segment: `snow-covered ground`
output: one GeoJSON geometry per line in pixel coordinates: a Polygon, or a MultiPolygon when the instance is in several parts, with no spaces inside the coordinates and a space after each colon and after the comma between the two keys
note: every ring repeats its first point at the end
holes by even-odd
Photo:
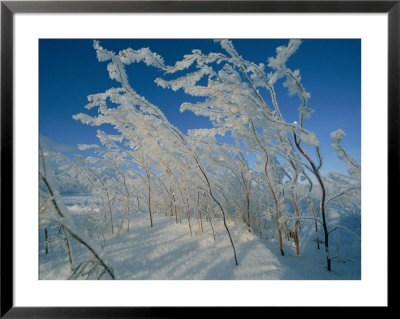
{"type": "MultiPolygon", "coordinates": [[[[326,260],[323,243],[318,251],[312,232],[312,223],[304,223],[302,233],[306,234],[301,239],[301,256],[296,256],[295,247],[286,241],[284,242],[285,256],[281,256],[277,239],[262,239],[250,232],[242,224],[228,223],[237,252],[238,266],[235,265],[232,248],[222,220],[213,219],[213,224],[216,237],[214,242],[213,233],[209,223],[203,220],[204,233],[200,234],[196,219],[192,218],[193,235],[191,237],[186,219],[182,218],[182,223],[176,224],[175,218],[161,214],[154,214],[153,219],[154,227],[150,228],[149,216],[146,212],[132,214],[130,232],[123,231],[118,238],[107,240],[104,253],[110,263],[117,279],[128,280],[267,280],[322,280],[361,279],[361,263],[357,245],[353,243],[341,247],[342,256],[346,251],[350,258],[334,258],[332,262],[332,272],[326,270],[326,260]]],[[[72,273],[66,252],[54,249],[50,243],[48,255],[42,245],[43,237],[40,233],[40,279],[68,279],[72,273]]],[[[93,259],[90,254],[77,243],[72,242],[72,251],[73,267],[85,259],[93,259]]],[[[69,205],[70,213],[79,213],[78,206],[69,205]]],[[[334,241],[331,241],[332,253],[336,250],[334,241]]],[[[101,279],[110,279],[106,275],[101,279]]]]}

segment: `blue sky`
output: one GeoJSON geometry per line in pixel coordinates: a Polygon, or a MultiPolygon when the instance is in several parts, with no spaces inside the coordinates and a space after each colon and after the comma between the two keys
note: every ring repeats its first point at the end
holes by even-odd
{"type": "MultiPolygon", "coordinates": [[[[308,106],[315,110],[310,120],[305,121],[305,127],[316,134],[321,144],[321,152],[324,159],[323,172],[334,171],[344,172],[345,168],[331,148],[330,132],[340,128],[348,134],[341,143],[357,161],[361,162],[361,39],[335,39],[323,40],[311,39],[303,41],[299,49],[288,61],[287,65],[293,69],[300,69],[303,86],[311,95],[308,106]]],[[[61,144],[63,151],[78,152],[77,144],[91,144],[97,142],[96,133],[97,127],[89,127],[71,118],[75,114],[88,111],[83,107],[87,104],[87,96],[94,93],[99,93],[119,84],[109,79],[106,64],[97,61],[92,39],[40,39],[39,45],[39,133],[51,139],[54,145],[61,144]]],[[[210,123],[206,118],[198,117],[187,111],[183,113],[179,112],[180,104],[185,101],[195,101],[181,91],[177,92],[159,87],[154,82],[154,78],[163,76],[162,71],[140,64],[130,65],[127,69],[131,86],[140,94],[159,107],[173,124],[186,133],[188,129],[210,127],[210,123]]],[[[193,40],[170,39],[156,40],[100,40],[103,47],[116,52],[129,47],[136,49],[147,47],[163,56],[166,63],[172,65],[193,49],[200,49],[204,52],[221,51],[220,47],[212,40],[201,39],[193,40]]],[[[288,40],[233,39],[233,43],[238,52],[245,58],[254,62],[267,64],[269,56],[274,56],[276,47],[282,45],[287,45],[288,40]]],[[[289,97],[285,88],[279,82],[276,87],[280,108],[285,119],[290,122],[297,120],[299,100],[296,96],[289,97]]]]}

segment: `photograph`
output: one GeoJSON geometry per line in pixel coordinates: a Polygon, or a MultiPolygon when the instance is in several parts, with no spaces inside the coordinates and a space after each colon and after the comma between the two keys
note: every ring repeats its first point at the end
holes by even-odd
{"type": "Polygon", "coordinates": [[[39,144],[38,155],[38,280],[361,280],[362,217],[361,198],[361,38],[231,38],[97,38],[40,38],[38,42],[39,144]]]}

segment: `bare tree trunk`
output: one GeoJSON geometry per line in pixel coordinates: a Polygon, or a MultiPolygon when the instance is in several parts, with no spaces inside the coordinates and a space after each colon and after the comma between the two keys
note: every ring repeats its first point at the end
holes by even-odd
{"type": "Polygon", "coordinates": [[[209,214],[209,207],[207,204],[206,208],[206,212],[207,218],[211,226],[212,231],[214,240],[215,242],[216,240],[215,234],[211,218],[209,214]]]}
{"type": "Polygon", "coordinates": [[[305,151],[301,148],[300,143],[301,142],[297,141],[297,137],[295,133],[293,133],[296,146],[301,153],[307,160],[310,164],[313,170],[313,172],[317,179],[319,183],[321,190],[322,193],[320,206],[324,233],[325,249],[327,261],[327,267],[328,271],[331,271],[331,262],[329,248],[329,233],[327,228],[325,212],[325,207],[326,191],[324,185],[324,184],[314,163],[305,151]]]}
{"type": "MultiPolygon", "coordinates": [[[[317,216],[312,203],[310,199],[310,195],[313,187],[313,184],[311,180],[308,175],[303,172],[304,175],[308,181],[310,186],[309,193],[307,196],[307,201],[312,213],[314,218],[318,217],[317,216]]],[[[318,232],[318,224],[316,220],[314,220],[315,230],[317,246],[318,251],[320,248],[318,232]]]]}
{"type": "Polygon", "coordinates": [[[209,194],[214,201],[218,206],[222,214],[224,226],[228,235],[234,255],[235,263],[237,267],[238,265],[236,251],[230,232],[228,227],[226,223],[226,217],[225,212],[221,204],[220,203],[215,197],[212,191],[212,189],[206,173],[205,172],[198,158],[194,157],[195,160],[200,170],[206,181],[208,187],[209,193],[209,194]]]}
{"type": "Polygon", "coordinates": [[[198,207],[198,211],[200,220],[200,224],[201,234],[203,233],[203,228],[202,217],[202,213],[200,205],[200,195],[198,191],[198,201],[197,203],[198,207]]]}
{"type": "MultiPolygon", "coordinates": [[[[118,164],[114,157],[109,152],[109,156],[110,154],[112,158],[117,171],[121,175],[123,179],[123,183],[126,193],[126,214],[128,222],[127,229],[128,232],[129,230],[129,226],[130,208],[130,204],[129,206],[130,199],[130,195],[129,190],[126,183],[126,178],[125,176],[120,169],[118,164]]],[[[123,226],[123,221],[122,220],[121,231],[123,226]]]]}
{"type": "MultiPolygon", "coordinates": [[[[318,230],[318,226],[317,221],[314,220],[315,228],[316,238],[317,244],[317,248],[319,251],[320,247],[319,242],[318,230]]],[[[313,215],[314,217],[315,218],[316,218],[316,214],[312,204],[310,200],[309,196],[307,196],[307,200],[310,207],[313,215]]]]}
{"type": "Polygon", "coordinates": [[[44,244],[45,250],[45,254],[48,254],[48,232],[46,227],[44,230],[45,239],[44,244]]]}
{"type": "Polygon", "coordinates": [[[112,235],[114,232],[113,218],[113,214],[110,201],[108,190],[106,189],[107,199],[110,215],[110,219],[111,225],[112,235]]]}
{"type": "Polygon", "coordinates": [[[190,232],[191,238],[192,236],[192,232],[190,216],[190,209],[189,202],[188,198],[187,189],[185,189],[186,201],[186,212],[188,220],[188,221],[190,232]]]}
{"type": "MultiPolygon", "coordinates": [[[[175,213],[176,224],[178,224],[177,209],[176,204],[175,193],[172,189],[171,187],[170,190],[173,200],[174,206],[174,215],[175,213]]],[[[171,206],[171,216],[172,214],[172,204],[171,206]]]]}
{"type": "Polygon", "coordinates": [[[176,219],[176,224],[178,224],[177,209],[175,201],[174,202],[174,211],[176,219]]]}
{"type": "Polygon", "coordinates": [[[294,165],[292,164],[295,174],[293,181],[293,187],[291,190],[291,199],[294,205],[297,219],[296,218],[294,233],[294,240],[296,248],[296,255],[298,256],[300,255],[299,242],[298,236],[299,220],[299,209],[295,198],[294,191],[294,185],[296,184],[298,177],[298,172],[294,165]]]}
{"type": "Polygon", "coordinates": [[[149,171],[147,169],[146,173],[148,182],[148,209],[149,213],[150,223],[151,229],[153,226],[152,214],[151,201],[151,184],[149,171]]]}
{"type": "Polygon", "coordinates": [[[68,238],[66,233],[64,227],[62,227],[63,232],[65,241],[66,241],[67,252],[68,254],[69,263],[72,265],[72,259],[70,246],[68,238]]]}
{"type": "Polygon", "coordinates": [[[274,202],[275,206],[275,215],[276,219],[279,242],[280,247],[281,255],[284,256],[282,237],[279,220],[279,208],[275,192],[272,186],[267,170],[269,157],[268,153],[264,150],[266,157],[264,169],[267,182],[273,197],[274,202]]]}
{"type": "Polygon", "coordinates": [[[247,221],[247,225],[249,229],[251,227],[250,216],[250,204],[249,193],[247,190],[245,194],[246,200],[246,205],[247,221]]]}
{"type": "Polygon", "coordinates": [[[191,236],[192,238],[192,230],[191,226],[190,213],[190,208],[188,205],[187,209],[187,213],[189,228],[191,236]]]}

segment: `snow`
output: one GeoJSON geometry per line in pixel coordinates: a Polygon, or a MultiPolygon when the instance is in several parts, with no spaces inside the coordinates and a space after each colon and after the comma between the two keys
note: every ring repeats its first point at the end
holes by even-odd
{"type": "Polygon", "coordinates": [[[111,279],[138,280],[222,280],[361,279],[361,232],[360,167],[339,144],[344,131],[333,132],[333,147],[340,159],[346,163],[350,176],[341,177],[331,174],[321,179],[312,162],[322,165],[322,158],[318,148],[312,161],[300,148],[300,142],[319,147],[318,136],[302,127],[313,111],[306,105],[310,96],[301,83],[300,71],[287,68],[286,61],[299,48],[300,40],[290,40],[287,46],[277,47],[276,56],[268,60],[273,73],[265,74],[263,65],[258,66],[240,56],[230,40],[220,40],[220,44],[225,53],[203,53],[195,50],[173,66],[165,66],[162,57],[146,48],[135,51],[129,48],[117,54],[102,48],[96,40],[94,46],[99,61],[107,61],[108,75],[122,86],[88,96],[87,110],[97,106],[98,115],[76,114],[73,118],[91,126],[112,125],[114,135],[98,130],[99,146],[81,145],[80,149],[93,149],[94,157],[76,157],[76,163],[62,154],[44,152],[40,170],[50,184],[41,185],[40,274],[40,279],[111,279]],[[159,108],[140,95],[130,85],[124,68],[129,64],[142,61],[169,74],[194,66],[176,78],[156,79],[156,83],[165,88],[180,90],[196,98],[194,102],[183,102],[181,111],[189,110],[210,120],[214,127],[184,133],[171,124],[159,108]],[[299,109],[300,124],[286,123],[279,109],[273,84],[282,77],[290,95],[297,94],[301,102],[299,109]],[[84,190],[94,197],[62,198],[56,190],[68,192],[74,188],[84,190]],[[212,224],[203,219],[204,233],[200,233],[196,216],[200,210],[212,216],[212,224]],[[318,250],[316,239],[323,239],[323,229],[329,238],[329,252],[320,241],[318,250]],[[271,93],[273,108],[269,107],[260,90],[271,93]],[[252,166],[242,152],[256,156],[259,161],[252,166]],[[44,230],[49,236],[49,253],[44,252],[44,230]],[[321,223],[317,238],[314,229],[314,218],[321,223]],[[299,215],[298,204],[300,209],[300,229],[292,216],[299,215]],[[172,211],[181,214],[181,218],[163,215],[172,211]],[[294,246],[293,238],[300,238],[300,251],[294,246]],[[323,191],[312,186],[316,176],[323,191]],[[327,271],[327,254],[332,263],[332,272],[327,271]],[[292,147],[292,139],[299,146],[300,154],[292,147]],[[191,231],[186,220],[186,213],[191,217],[191,231]],[[288,220],[277,229],[279,218],[288,220]],[[297,183],[298,177],[307,179],[308,183],[297,183]],[[152,216],[154,227],[150,227],[148,211],[152,216]],[[310,169],[314,176],[306,175],[304,168],[310,169]],[[225,229],[225,215],[230,231],[225,229]],[[71,249],[72,261],[66,257],[71,249]],[[54,207],[47,207],[50,200],[54,207]]]}
{"type": "MultiPolygon", "coordinates": [[[[333,259],[331,272],[327,272],[323,243],[318,251],[312,233],[312,224],[303,226],[304,238],[301,238],[301,256],[296,256],[295,247],[286,241],[284,242],[285,256],[280,255],[278,240],[273,239],[263,240],[250,231],[243,225],[235,224],[232,220],[228,224],[236,249],[239,266],[235,265],[232,248],[223,224],[222,220],[213,219],[213,224],[216,235],[215,242],[209,222],[203,220],[203,235],[199,230],[195,218],[192,219],[193,236],[190,235],[188,225],[182,217],[182,223],[176,224],[174,217],[157,214],[152,215],[154,227],[150,229],[148,213],[140,212],[131,215],[131,228],[129,232],[123,232],[119,237],[107,240],[103,255],[107,257],[117,279],[122,280],[314,280],[361,279],[360,263],[349,259],[333,259]]],[[[50,244],[48,254],[44,254],[44,247],[40,248],[40,279],[68,279],[72,272],[68,262],[66,251],[58,250],[50,244]]],[[[72,255],[74,267],[81,261],[93,259],[88,252],[76,243],[72,243],[72,255]]],[[[102,279],[110,279],[104,275],[102,279]]]]}

